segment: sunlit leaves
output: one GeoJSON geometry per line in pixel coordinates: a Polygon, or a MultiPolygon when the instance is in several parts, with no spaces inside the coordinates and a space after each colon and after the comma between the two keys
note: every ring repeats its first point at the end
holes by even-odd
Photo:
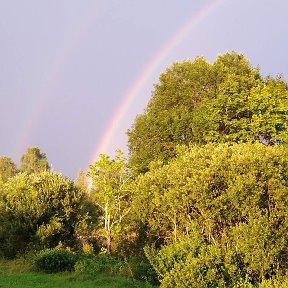
{"type": "Polygon", "coordinates": [[[133,199],[133,206],[138,216],[147,226],[149,231],[159,243],[177,243],[183,241],[197,241],[203,251],[194,257],[196,262],[192,264],[175,260],[182,268],[173,272],[170,280],[178,274],[179,279],[183,279],[182,269],[186,269],[191,277],[206,277],[207,282],[213,271],[220,277],[219,282],[224,280],[219,273],[231,273],[229,282],[234,277],[243,277],[243,273],[251,278],[251,281],[259,281],[267,275],[287,268],[286,261],[283,255],[287,255],[288,231],[287,213],[288,201],[288,151],[286,145],[272,146],[265,146],[259,143],[249,144],[214,144],[179,149],[179,156],[162,167],[156,167],[145,174],[138,177],[135,187],[135,195],[133,199]],[[218,246],[219,251],[208,256],[203,252],[218,246]],[[225,270],[220,272],[214,262],[216,256],[225,270]],[[202,275],[201,266],[205,262],[208,270],[202,275]],[[204,257],[212,257],[211,262],[204,257]],[[261,264],[264,258],[267,264],[261,264]]]}
{"type": "Polygon", "coordinates": [[[65,178],[60,174],[47,171],[35,174],[20,173],[15,177],[10,179],[1,187],[0,204],[1,209],[0,214],[1,221],[0,224],[1,251],[5,256],[10,257],[35,245],[35,247],[53,247],[61,241],[67,245],[72,244],[75,240],[77,235],[75,229],[78,223],[81,219],[81,210],[84,194],[75,187],[72,181],[65,178]]]}
{"type": "Polygon", "coordinates": [[[124,153],[118,150],[114,160],[110,160],[110,156],[103,154],[99,155],[99,160],[89,166],[88,176],[91,177],[93,183],[92,196],[93,201],[100,207],[103,220],[100,224],[98,232],[107,240],[106,247],[109,253],[111,251],[112,237],[119,233],[123,219],[128,213],[130,209],[129,205],[130,197],[127,184],[130,176],[125,161],[124,153]]]}
{"type": "Polygon", "coordinates": [[[147,172],[149,168],[149,163],[156,160],[166,163],[176,155],[175,147],[179,144],[188,145],[192,143],[203,144],[214,142],[222,143],[226,142],[235,143],[262,141],[265,145],[287,143],[288,92],[287,85],[283,79],[279,78],[274,79],[270,78],[266,79],[259,74],[259,69],[253,68],[244,55],[234,52],[219,55],[214,63],[210,64],[203,58],[197,58],[193,61],[176,62],[165,70],[160,76],[159,81],[155,86],[151,99],[145,112],[136,118],[132,127],[128,132],[129,139],[130,165],[137,172],[147,172]]]}
{"type": "Polygon", "coordinates": [[[20,170],[21,172],[25,172],[29,174],[34,173],[38,173],[42,171],[49,170],[49,165],[45,153],[41,153],[39,148],[37,147],[31,147],[27,149],[27,151],[22,156],[20,160],[20,170]]]}
{"type": "Polygon", "coordinates": [[[4,156],[0,156],[0,180],[4,181],[5,182],[10,178],[16,175],[17,171],[16,165],[12,160],[11,158],[4,156]]]}

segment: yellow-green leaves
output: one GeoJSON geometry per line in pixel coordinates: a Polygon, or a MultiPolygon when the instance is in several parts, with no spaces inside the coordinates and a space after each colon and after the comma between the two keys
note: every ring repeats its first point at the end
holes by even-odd
{"type": "Polygon", "coordinates": [[[103,220],[98,227],[98,233],[106,239],[106,247],[109,254],[111,250],[112,237],[121,231],[121,226],[123,219],[128,214],[130,209],[129,205],[130,201],[130,192],[127,185],[130,176],[127,169],[124,156],[122,152],[118,149],[114,160],[110,160],[109,156],[102,154],[99,155],[100,159],[93,164],[90,165],[88,175],[93,180],[93,188],[92,190],[94,202],[100,207],[103,220]]]}
{"type": "Polygon", "coordinates": [[[176,62],[165,70],[160,76],[159,83],[156,84],[150,101],[145,112],[136,118],[132,127],[128,132],[128,137],[130,157],[129,161],[132,168],[137,172],[143,173],[148,171],[150,162],[156,160],[166,163],[176,155],[175,148],[178,144],[187,145],[194,143],[199,144],[216,143],[240,143],[260,141],[266,145],[279,144],[288,141],[288,96],[287,83],[281,78],[265,78],[260,75],[258,69],[252,67],[244,55],[233,52],[218,56],[214,63],[210,64],[203,58],[198,57],[193,61],[176,62]]]}
{"type": "Polygon", "coordinates": [[[170,263],[165,275],[162,268],[159,274],[163,279],[163,287],[195,287],[190,283],[198,283],[202,287],[197,281],[203,280],[203,287],[208,287],[214,283],[218,287],[231,282],[246,276],[253,282],[262,280],[268,275],[287,269],[286,258],[282,255],[287,255],[288,231],[288,150],[286,145],[266,146],[260,143],[226,144],[218,144],[214,143],[203,146],[193,146],[189,148],[180,148],[178,157],[162,167],[156,167],[136,180],[133,205],[141,221],[146,224],[149,231],[159,243],[190,243],[188,246],[196,240],[199,245],[199,254],[190,254],[192,247],[187,252],[191,260],[173,258],[175,263],[171,263],[169,247],[164,246],[152,261],[159,269],[166,263],[170,263]],[[182,286],[178,283],[187,283],[182,286]]]}
{"type": "Polygon", "coordinates": [[[61,241],[66,245],[72,244],[76,239],[76,228],[77,224],[81,219],[81,211],[84,196],[82,192],[76,188],[73,182],[65,178],[60,174],[48,171],[35,174],[20,173],[16,176],[10,179],[1,186],[0,203],[1,210],[0,211],[0,253],[6,257],[13,257],[18,253],[24,251],[29,248],[53,247],[61,241]]]}

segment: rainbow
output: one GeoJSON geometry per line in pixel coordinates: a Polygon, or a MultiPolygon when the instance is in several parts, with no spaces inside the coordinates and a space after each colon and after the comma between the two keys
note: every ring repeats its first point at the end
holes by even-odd
{"type": "Polygon", "coordinates": [[[57,86],[59,82],[63,76],[63,69],[72,57],[73,53],[76,51],[80,44],[85,31],[89,29],[93,23],[95,19],[95,12],[98,6],[96,0],[95,2],[90,10],[88,15],[83,22],[79,22],[77,29],[70,34],[66,35],[66,39],[63,40],[64,46],[60,47],[60,51],[58,57],[55,57],[54,61],[51,63],[50,68],[46,74],[43,85],[39,91],[35,91],[35,100],[31,108],[19,124],[19,133],[18,138],[19,140],[15,142],[14,147],[14,154],[19,156],[24,153],[23,148],[24,147],[32,146],[29,142],[31,135],[38,125],[38,120],[45,111],[47,103],[47,99],[53,95],[53,89],[57,90],[57,86]]]}
{"type": "Polygon", "coordinates": [[[98,158],[99,154],[103,153],[107,153],[107,148],[113,137],[118,126],[129,107],[133,101],[137,96],[146,83],[161,64],[167,57],[189,34],[197,25],[214,11],[224,0],[210,0],[195,14],[193,14],[189,20],[177,31],[172,36],[162,47],[151,59],[148,63],[143,71],[139,75],[134,82],[134,83],[128,90],[121,103],[115,111],[107,126],[95,151],[92,156],[91,163],[95,162],[98,158]]]}

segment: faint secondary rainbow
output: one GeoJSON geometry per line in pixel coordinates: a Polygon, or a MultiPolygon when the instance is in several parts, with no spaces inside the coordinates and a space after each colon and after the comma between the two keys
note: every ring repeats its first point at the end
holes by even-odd
{"type": "Polygon", "coordinates": [[[134,83],[130,88],[120,104],[115,111],[106,128],[104,133],[101,138],[100,142],[98,143],[97,148],[92,157],[91,162],[96,161],[100,153],[107,153],[107,149],[120,122],[128,109],[130,105],[139,93],[142,88],[157,68],[163,61],[189,34],[199,23],[213,12],[224,0],[210,0],[195,14],[193,14],[189,20],[175,33],[172,36],[163,46],[151,59],[145,68],[136,79],[134,83]]]}
{"type": "MultiPolygon", "coordinates": [[[[15,154],[20,156],[28,146],[31,146],[30,139],[33,133],[39,125],[39,119],[41,119],[41,115],[46,112],[47,106],[46,108],[47,100],[54,94],[53,89],[57,90],[58,83],[61,79],[64,69],[71,59],[74,52],[76,51],[80,44],[85,31],[92,25],[95,20],[95,15],[97,15],[97,11],[98,3],[95,1],[85,19],[77,22],[77,29],[70,34],[64,36],[67,38],[63,40],[63,45],[60,50],[59,54],[55,56],[50,66],[50,70],[46,73],[46,77],[42,87],[37,91],[35,93],[35,101],[19,125],[18,141],[14,145],[13,150],[15,154]]],[[[37,143],[33,144],[37,146],[37,143]]]]}

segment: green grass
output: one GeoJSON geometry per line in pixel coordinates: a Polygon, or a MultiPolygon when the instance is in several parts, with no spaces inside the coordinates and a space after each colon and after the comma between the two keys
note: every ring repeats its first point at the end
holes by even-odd
{"type": "Polygon", "coordinates": [[[92,287],[107,288],[142,287],[150,287],[144,283],[134,282],[130,279],[118,276],[114,276],[101,274],[95,279],[79,277],[68,275],[52,275],[32,273],[24,272],[26,273],[4,274],[1,273],[0,278],[0,287],[21,288],[41,288],[52,288],[57,287],[62,288],[74,288],[79,287],[88,288],[92,287]]]}
{"type": "Polygon", "coordinates": [[[80,288],[119,288],[151,288],[152,286],[144,282],[134,281],[130,278],[114,275],[104,274],[100,274],[94,277],[86,275],[74,273],[67,273],[49,274],[34,272],[30,268],[15,262],[0,262],[0,288],[37,288],[80,288]]]}

